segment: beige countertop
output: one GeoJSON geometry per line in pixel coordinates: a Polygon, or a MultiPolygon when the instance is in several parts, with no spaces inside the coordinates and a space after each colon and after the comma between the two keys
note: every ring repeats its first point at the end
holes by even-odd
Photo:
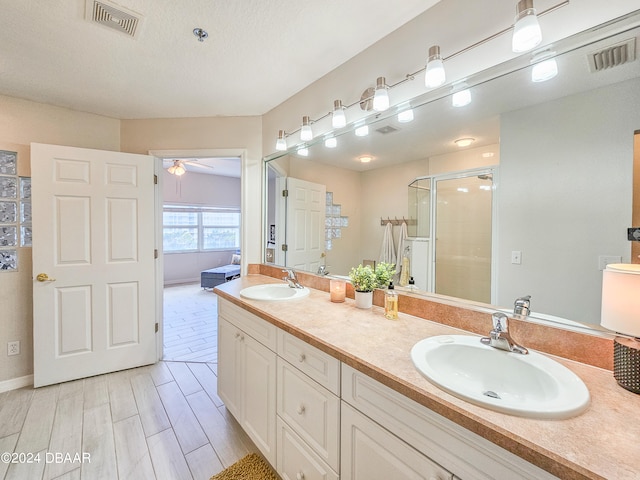
{"type": "Polygon", "coordinates": [[[384,317],[382,308],[374,306],[371,310],[357,309],[352,298],[343,303],[331,303],[327,292],[313,289],[307,298],[286,302],[266,302],[247,300],[239,296],[240,289],[257,284],[280,282],[276,279],[261,275],[248,275],[219,286],[215,290],[220,296],[240,306],[417,402],[513,453],[563,479],[640,479],[640,396],[625,390],[618,385],[610,371],[557,357],[553,357],[577,374],[587,386],[591,395],[591,404],[583,414],[567,420],[536,420],[499,413],[474,405],[450,395],[429,382],[416,370],[410,358],[410,350],[417,341],[427,337],[446,334],[469,334],[469,332],[401,313],[398,320],[389,320],[384,317]]]}

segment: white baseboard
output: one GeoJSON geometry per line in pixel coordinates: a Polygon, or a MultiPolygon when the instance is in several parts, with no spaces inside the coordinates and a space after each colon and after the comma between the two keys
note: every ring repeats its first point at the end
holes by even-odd
{"type": "Polygon", "coordinates": [[[20,377],[0,382],[0,393],[24,387],[33,385],[33,375],[28,375],[26,376],[20,377]]]}

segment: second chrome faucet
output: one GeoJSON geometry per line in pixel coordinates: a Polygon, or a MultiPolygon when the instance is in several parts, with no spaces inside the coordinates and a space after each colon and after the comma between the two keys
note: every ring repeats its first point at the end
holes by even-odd
{"type": "Polygon", "coordinates": [[[520,354],[528,354],[528,350],[524,347],[517,344],[511,337],[508,331],[508,318],[504,313],[497,312],[492,315],[493,328],[488,337],[481,338],[481,342],[492,347],[520,354]]]}
{"type": "Polygon", "coordinates": [[[301,289],[304,288],[299,282],[297,278],[297,276],[294,270],[292,269],[283,269],[282,272],[287,274],[288,275],[282,278],[285,282],[287,282],[289,286],[288,287],[301,289]]]}

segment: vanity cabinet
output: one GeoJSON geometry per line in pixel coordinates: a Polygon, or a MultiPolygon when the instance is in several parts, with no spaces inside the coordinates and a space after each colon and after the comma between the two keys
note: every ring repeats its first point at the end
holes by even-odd
{"type": "Polygon", "coordinates": [[[276,357],[275,349],[276,341],[276,327],[228,302],[220,300],[219,304],[218,327],[218,353],[219,357],[218,380],[218,393],[227,408],[234,416],[268,461],[275,466],[276,460],[276,357]]]}
{"type": "Polygon", "coordinates": [[[341,480],[361,480],[382,479],[405,480],[453,480],[452,474],[384,429],[348,404],[342,403],[342,459],[341,480]]]}
{"type": "Polygon", "coordinates": [[[371,480],[375,479],[476,480],[502,479],[551,480],[556,477],[425,407],[270,323],[224,299],[219,297],[219,332],[218,395],[283,480],[371,480]]]}
{"type": "MultiPolygon", "coordinates": [[[[365,477],[347,477],[348,470],[351,466],[347,457],[354,457],[355,453],[347,451],[348,443],[359,434],[365,438],[366,432],[375,431],[376,425],[401,439],[405,449],[416,450],[433,462],[447,469],[430,478],[443,479],[458,478],[466,480],[512,479],[543,480],[557,479],[558,478],[532,464],[473,433],[347,365],[342,363],[342,409],[343,427],[342,479],[365,477]],[[356,434],[345,432],[345,428],[349,428],[346,422],[349,417],[350,405],[364,416],[358,417],[356,434]],[[374,424],[365,431],[363,424],[366,420],[374,424]]],[[[368,433],[372,440],[360,440],[361,444],[371,444],[376,435],[368,433]]],[[[423,478],[398,476],[389,478],[423,478]]]]}
{"type": "Polygon", "coordinates": [[[296,480],[301,477],[307,480],[338,478],[339,467],[340,431],[340,406],[339,389],[340,361],[283,331],[278,331],[277,385],[278,443],[278,455],[277,470],[284,479],[296,480]]]}

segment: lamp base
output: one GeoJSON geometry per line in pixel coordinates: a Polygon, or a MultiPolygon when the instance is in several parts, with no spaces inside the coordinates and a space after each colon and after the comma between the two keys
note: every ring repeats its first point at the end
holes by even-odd
{"type": "Polygon", "coordinates": [[[614,377],[620,386],[636,394],[640,394],[640,341],[622,337],[615,337],[614,342],[614,377]]]}

